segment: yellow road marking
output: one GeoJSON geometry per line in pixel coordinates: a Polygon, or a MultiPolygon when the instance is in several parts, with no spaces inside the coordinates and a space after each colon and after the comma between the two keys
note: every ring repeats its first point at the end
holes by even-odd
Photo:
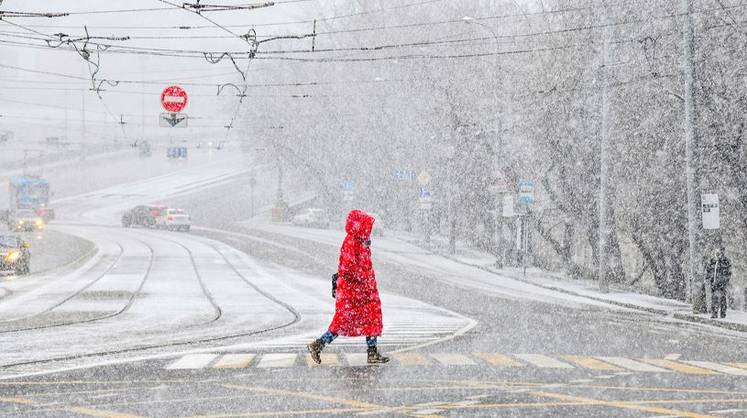
{"type": "Polygon", "coordinates": [[[306,362],[309,367],[335,366],[339,366],[339,362],[337,354],[331,353],[323,353],[319,356],[321,356],[322,363],[318,365],[312,359],[310,353],[305,356],[306,362]]]}
{"type": "Polygon", "coordinates": [[[84,407],[66,407],[61,410],[76,413],[82,415],[100,418],[139,418],[138,416],[110,411],[100,410],[92,408],[84,407]]]}
{"type": "Polygon", "coordinates": [[[680,399],[672,400],[656,400],[638,401],[634,401],[631,403],[642,404],[655,404],[659,403],[666,404],[706,404],[713,403],[722,404],[747,403],[747,397],[742,399],[692,399],[684,400],[680,399]]]}
{"type": "Polygon", "coordinates": [[[228,384],[224,384],[220,386],[232,389],[264,393],[273,395],[298,397],[308,399],[324,401],[333,403],[337,403],[363,409],[380,409],[382,408],[389,409],[389,406],[380,405],[361,401],[345,399],[311,393],[312,392],[291,391],[251,386],[245,386],[228,384]]]}
{"type": "Polygon", "coordinates": [[[747,369],[747,363],[743,363],[738,362],[734,363],[725,363],[731,366],[737,367],[740,368],[747,369]]]}
{"type": "Polygon", "coordinates": [[[524,367],[525,365],[507,356],[495,353],[474,353],[474,355],[495,366],[504,367],[524,367]]]}
{"type": "Polygon", "coordinates": [[[567,360],[577,364],[585,368],[594,370],[613,371],[620,371],[624,369],[616,366],[591,357],[581,356],[566,355],[561,357],[567,360]]]}
{"type": "Polygon", "coordinates": [[[564,401],[569,401],[582,402],[588,405],[606,406],[621,409],[628,409],[654,413],[673,416],[679,416],[689,418],[715,418],[715,417],[707,415],[658,407],[642,405],[634,402],[614,401],[608,401],[572,396],[556,393],[540,391],[528,392],[536,396],[557,399],[564,401]]]}
{"type": "Polygon", "coordinates": [[[19,404],[30,405],[34,403],[35,402],[29,399],[17,397],[0,397],[0,402],[9,403],[19,404]]]}
{"type": "Polygon", "coordinates": [[[426,365],[430,363],[428,359],[424,356],[416,353],[408,352],[404,352],[402,353],[392,353],[391,356],[397,360],[401,365],[407,366],[422,365],[426,365]]]}
{"type": "Polygon", "coordinates": [[[247,354],[229,354],[223,355],[213,367],[223,369],[233,369],[244,368],[248,366],[254,358],[255,354],[247,354]]]}
{"type": "Polygon", "coordinates": [[[719,373],[706,369],[690,365],[669,360],[661,359],[643,359],[644,362],[660,367],[665,368],[676,371],[682,373],[688,374],[707,375],[718,375],[719,373]]]}
{"type": "Polygon", "coordinates": [[[352,408],[341,408],[339,409],[318,409],[306,410],[284,411],[259,412],[237,413],[225,414],[203,415],[192,416],[187,418],[216,418],[239,417],[268,417],[283,416],[306,415],[322,415],[345,414],[359,413],[369,411],[368,409],[352,408]]]}
{"type": "Polygon", "coordinates": [[[86,381],[66,381],[62,380],[58,381],[0,381],[0,386],[18,386],[16,385],[33,386],[58,385],[58,386],[78,384],[119,384],[131,386],[134,383],[151,383],[155,384],[172,383],[190,383],[201,382],[201,380],[195,381],[196,380],[177,379],[172,380],[141,380],[119,381],[100,381],[96,380],[86,381]]]}

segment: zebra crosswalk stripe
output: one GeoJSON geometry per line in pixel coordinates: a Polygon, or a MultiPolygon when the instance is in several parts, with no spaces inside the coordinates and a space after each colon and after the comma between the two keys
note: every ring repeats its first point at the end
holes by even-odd
{"type": "Polygon", "coordinates": [[[206,366],[219,356],[216,354],[194,354],[192,355],[187,355],[166,366],[166,369],[172,370],[193,369],[200,369],[206,366]]]}
{"type": "Polygon", "coordinates": [[[585,368],[594,370],[613,371],[619,371],[623,370],[619,367],[599,360],[592,357],[582,356],[565,355],[561,357],[566,360],[579,365],[585,368]]]}
{"type": "Polygon", "coordinates": [[[312,359],[310,354],[306,354],[305,358],[306,364],[310,367],[318,367],[322,366],[324,367],[339,366],[339,363],[337,354],[331,353],[320,353],[321,360],[321,364],[316,364],[312,359]]]}
{"type": "Polygon", "coordinates": [[[295,365],[297,354],[293,353],[272,353],[263,355],[258,364],[257,365],[258,368],[270,368],[287,367],[291,367],[295,365]]]}
{"type": "Polygon", "coordinates": [[[665,369],[648,364],[625,358],[621,357],[596,357],[599,359],[606,362],[623,368],[628,370],[640,372],[657,372],[662,373],[671,372],[671,370],[665,369]]]}
{"type": "Polygon", "coordinates": [[[245,353],[247,354],[227,354],[222,356],[213,366],[215,368],[222,368],[231,369],[244,368],[248,366],[255,357],[255,354],[245,353]]]}
{"type": "Polygon", "coordinates": [[[393,353],[392,357],[399,362],[399,364],[406,366],[415,366],[426,365],[431,362],[424,356],[416,353],[393,353]]]}
{"type": "Polygon", "coordinates": [[[367,354],[363,353],[345,353],[345,357],[349,366],[368,366],[367,359],[367,354]]]}
{"type": "Polygon", "coordinates": [[[737,368],[722,364],[704,361],[681,361],[689,364],[699,367],[716,371],[722,373],[732,375],[747,376],[747,370],[737,368]]]}
{"type": "Polygon", "coordinates": [[[430,355],[442,365],[451,366],[471,365],[475,365],[476,363],[468,357],[464,355],[456,353],[435,353],[430,355]]]}
{"type": "Polygon", "coordinates": [[[493,353],[475,353],[475,357],[476,356],[489,363],[494,366],[503,367],[524,367],[525,365],[507,356],[501,354],[493,353]]]}
{"type": "MultiPolygon", "coordinates": [[[[516,354],[508,355],[496,353],[436,353],[424,354],[412,352],[390,354],[397,364],[404,366],[473,366],[486,363],[499,368],[514,367],[532,367],[552,369],[571,369],[582,368],[610,372],[630,372],[677,373],[697,375],[718,375],[747,376],[747,369],[735,366],[739,364],[747,367],[746,363],[719,363],[706,361],[654,359],[632,359],[621,357],[597,357],[568,355],[558,356],[559,359],[539,354],[516,354]]],[[[210,368],[221,369],[238,369],[252,367],[263,369],[274,368],[288,368],[296,366],[316,367],[309,354],[288,353],[253,353],[201,354],[189,354],[169,362],[164,368],[170,370],[189,370],[210,368]],[[299,356],[303,361],[298,361],[299,356]]],[[[368,366],[366,353],[322,353],[322,367],[351,366],[368,366]]]]}
{"type": "Polygon", "coordinates": [[[553,358],[542,355],[536,354],[515,354],[514,357],[518,358],[537,367],[544,368],[570,369],[575,367],[567,363],[562,362],[553,358]]]}
{"type": "Polygon", "coordinates": [[[712,375],[717,374],[716,372],[702,368],[682,363],[664,359],[646,359],[645,362],[661,367],[673,370],[682,373],[686,374],[707,375],[712,375]]]}

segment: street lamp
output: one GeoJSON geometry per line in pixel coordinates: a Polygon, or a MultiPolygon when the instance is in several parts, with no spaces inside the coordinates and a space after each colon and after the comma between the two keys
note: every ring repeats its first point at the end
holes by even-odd
{"type": "MultiPolygon", "coordinates": [[[[502,221],[501,208],[503,197],[503,192],[496,190],[495,197],[495,216],[494,216],[496,268],[502,268],[504,260],[503,254],[501,250],[502,221]]],[[[499,37],[491,27],[480,22],[469,16],[464,16],[461,20],[467,24],[472,24],[480,26],[488,30],[495,40],[495,53],[493,57],[493,62],[494,79],[498,81],[500,74],[500,68],[498,60],[499,54],[499,37]]],[[[501,119],[502,101],[498,95],[498,89],[494,89],[493,94],[495,103],[499,106],[497,122],[498,123],[497,136],[497,141],[502,143],[502,123],[501,119]]],[[[501,176],[500,169],[500,163],[498,157],[497,146],[494,153],[494,161],[496,177],[501,176]]]]}

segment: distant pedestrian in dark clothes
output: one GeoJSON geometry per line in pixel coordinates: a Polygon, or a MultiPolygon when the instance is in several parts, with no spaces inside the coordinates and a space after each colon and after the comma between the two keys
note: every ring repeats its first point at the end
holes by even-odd
{"type": "Polygon", "coordinates": [[[705,269],[706,277],[706,283],[711,286],[712,298],[711,318],[725,318],[727,309],[727,291],[732,273],[731,272],[731,263],[726,255],[724,246],[719,246],[719,249],[715,251],[713,255],[706,263],[705,269]]]}

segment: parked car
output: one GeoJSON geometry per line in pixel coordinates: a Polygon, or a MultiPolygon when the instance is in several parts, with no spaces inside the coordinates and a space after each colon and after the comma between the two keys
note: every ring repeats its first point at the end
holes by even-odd
{"type": "Polygon", "coordinates": [[[21,275],[27,275],[30,271],[30,266],[31,256],[28,243],[16,236],[10,235],[0,235],[0,271],[12,271],[16,274],[21,275]]]}
{"type": "Polygon", "coordinates": [[[306,227],[329,228],[329,221],[324,210],[319,208],[307,208],[295,215],[291,220],[292,225],[306,227]]]}
{"type": "Polygon", "coordinates": [[[378,214],[374,213],[369,213],[375,220],[372,231],[372,236],[383,237],[384,235],[384,223],[382,219],[378,214]]]}
{"type": "Polygon", "coordinates": [[[159,216],[166,211],[167,207],[166,206],[152,205],[140,205],[127,211],[122,216],[122,226],[125,227],[139,226],[148,227],[155,227],[159,216]]]}
{"type": "Polygon", "coordinates": [[[171,208],[167,208],[161,215],[156,218],[156,227],[158,228],[176,231],[188,232],[191,227],[191,218],[183,209],[171,208]]]}
{"type": "Polygon", "coordinates": [[[37,231],[42,230],[45,226],[45,222],[44,217],[38,214],[34,210],[26,209],[19,209],[9,214],[8,221],[8,230],[20,232],[23,231],[37,231]]]}

